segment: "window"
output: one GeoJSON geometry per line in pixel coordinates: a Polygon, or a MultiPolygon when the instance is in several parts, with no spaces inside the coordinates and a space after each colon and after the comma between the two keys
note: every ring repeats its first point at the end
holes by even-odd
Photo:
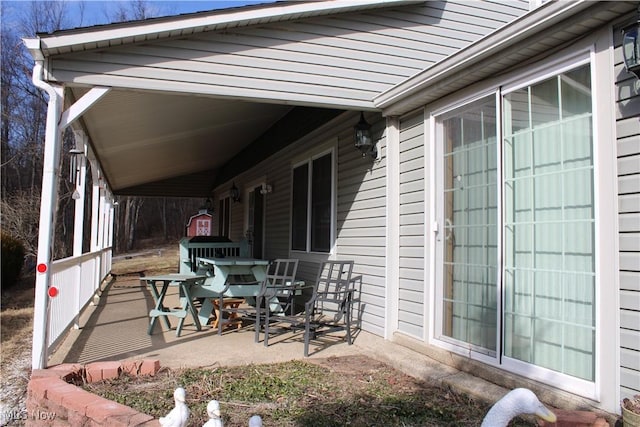
{"type": "Polygon", "coordinates": [[[230,199],[228,196],[220,199],[219,202],[219,208],[218,213],[219,217],[218,220],[218,235],[229,238],[230,236],[230,228],[231,224],[230,217],[230,199]]]}
{"type": "Polygon", "coordinates": [[[589,382],[595,382],[596,348],[596,245],[594,149],[590,63],[531,83],[527,83],[494,93],[435,116],[438,222],[442,224],[442,234],[436,241],[436,270],[437,314],[435,336],[439,341],[500,363],[525,364],[559,374],[559,382],[568,377],[589,382]]]}
{"type": "Polygon", "coordinates": [[[293,169],[292,204],[291,247],[293,251],[316,252],[326,253],[331,251],[333,239],[334,217],[333,153],[329,152],[296,165],[293,169]]]}

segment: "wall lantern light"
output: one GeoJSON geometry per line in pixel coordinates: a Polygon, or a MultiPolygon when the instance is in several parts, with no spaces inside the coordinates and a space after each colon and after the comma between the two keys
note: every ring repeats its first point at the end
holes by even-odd
{"type": "Polygon", "coordinates": [[[622,31],[623,35],[622,46],[624,61],[626,70],[634,74],[638,78],[640,78],[640,5],[639,3],[636,18],[636,22],[625,27],[622,31]]]}
{"type": "Polygon", "coordinates": [[[235,202],[239,202],[240,200],[240,193],[238,188],[236,186],[234,181],[230,190],[230,195],[231,199],[235,202]]]}
{"type": "Polygon", "coordinates": [[[371,125],[366,121],[362,112],[361,113],[360,120],[354,128],[355,136],[355,147],[361,152],[363,157],[368,155],[375,159],[377,156],[377,149],[373,141],[371,130],[371,125]]]}

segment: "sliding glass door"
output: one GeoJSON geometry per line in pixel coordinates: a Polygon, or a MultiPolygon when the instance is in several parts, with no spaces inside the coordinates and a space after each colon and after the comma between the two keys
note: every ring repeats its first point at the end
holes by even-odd
{"type": "Polygon", "coordinates": [[[496,352],[497,306],[497,277],[498,265],[497,226],[498,220],[497,201],[496,106],[494,97],[472,104],[442,120],[444,186],[443,191],[444,222],[443,257],[443,287],[442,304],[443,316],[442,335],[470,345],[481,351],[496,352]]]}
{"type": "Polygon", "coordinates": [[[438,212],[440,231],[436,240],[438,308],[436,338],[453,345],[494,357],[498,364],[510,360],[533,365],[583,380],[595,381],[595,232],[594,175],[590,68],[588,64],[533,83],[513,87],[450,110],[436,117],[438,212]]]}
{"type": "Polygon", "coordinates": [[[541,82],[504,94],[504,180],[503,184],[504,200],[504,355],[586,380],[594,380],[595,304],[595,277],[593,157],[590,70],[587,65],[541,82]]]}

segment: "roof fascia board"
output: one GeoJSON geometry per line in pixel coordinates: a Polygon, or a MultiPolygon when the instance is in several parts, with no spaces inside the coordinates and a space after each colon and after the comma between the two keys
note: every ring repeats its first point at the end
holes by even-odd
{"type": "MultiPolygon", "coordinates": [[[[420,3],[420,1],[400,0],[331,0],[319,2],[314,1],[310,2],[275,3],[274,5],[258,9],[252,8],[222,13],[218,10],[214,14],[207,12],[194,13],[194,16],[167,18],[159,22],[155,19],[90,27],[76,30],[69,30],[70,34],[65,31],[58,34],[44,35],[38,35],[42,49],[56,49],[66,47],[107,42],[112,41],[134,40],[159,34],[176,33],[190,29],[199,28],[206,30],[214,30],[218,27],[249,25],[261,20],[281,20],[290,19],[303,14],[323,14],[343,12],[356,9],[371,8],[420,3]]],[[[30,39],[25,39],[26,44],[30,44],[30,39]]]]}
{"type": "Polygon", "coordinates": [[[24,38],[23,41],[27,49],[31,54],[35,61],[44,61],[45,57],[41,50],[41,40],[38,38],[24,38]]]}
{"type": "Polygon", "coordinates": [[[482,39],[435,64],[431,67],[422,71],[374,98],[374,105],[378,108],[385,110],[398,103],[431,87],[453,75],[494,54],[545,30],[554,24],[593,6],[598,3],[590,0],[564,1],[546,3],[538,8],[518,18],[482,39]]]}

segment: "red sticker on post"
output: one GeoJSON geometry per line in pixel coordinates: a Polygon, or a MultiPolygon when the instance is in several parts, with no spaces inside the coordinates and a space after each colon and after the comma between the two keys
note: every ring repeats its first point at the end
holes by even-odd
{"type": "Polygon", "coordinates": [[[57,296],[59,292],[57,287],[53,286],[48,289],[48,293],[49,297],[53,297],[52,298],[57,296]]]}
{"type": "Polygon", "coordinates": [[[40,273],[45,273],[47,270],[47,265],[43,263],[41,263],[37,265],[37,271],[40,273]]]}

